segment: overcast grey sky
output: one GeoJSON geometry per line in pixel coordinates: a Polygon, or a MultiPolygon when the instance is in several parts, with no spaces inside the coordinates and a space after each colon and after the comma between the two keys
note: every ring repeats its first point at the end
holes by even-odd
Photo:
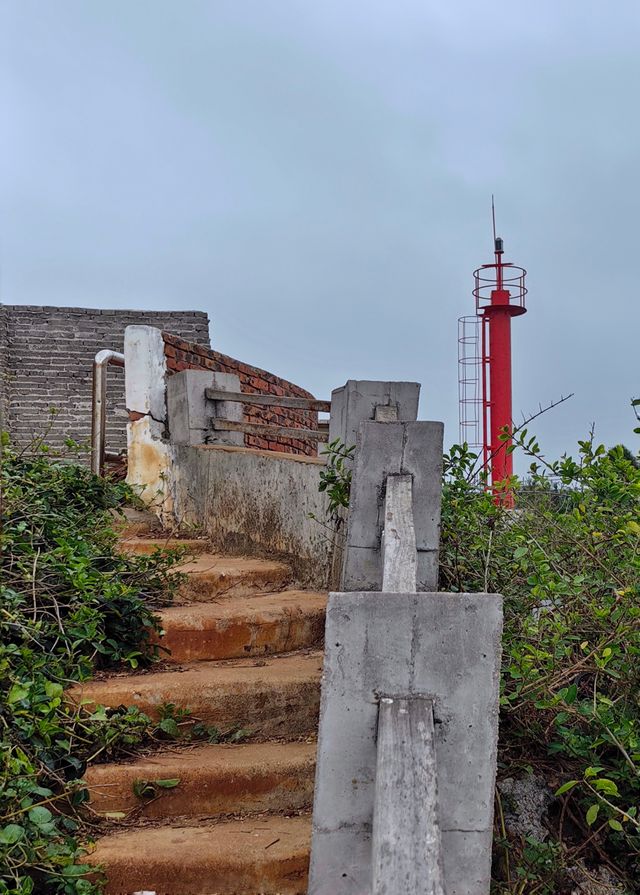
{"type": "Polygon", "coordinates": [[[472,270],[491,259],[490,196],[494,192],[508,259],[529,269],[528,315],[514,320],[514,411],[526,411],[572,390],[577,396],[535,423],[549,454],[572,448],[594,420],[601,440],[633,444],[630,396],[640,393],[638,282],[640,179],[640,7],[637,0],[544,0],[489,4],[471,0],[229,0],[0,0],[0,301],[13,303],[207,310],[214,347],[296,381],[322,398],[348,378],[411,378],[423,382],[423,415],[446,421],[445,442],[457,441],[457,317],[472,312],[472,270]]]}

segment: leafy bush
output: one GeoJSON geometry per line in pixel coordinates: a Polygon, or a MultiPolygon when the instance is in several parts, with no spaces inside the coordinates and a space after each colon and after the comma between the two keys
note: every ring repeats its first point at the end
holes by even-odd
{"type": "Polygon", "coordinates": [[[320,482],[318,490],[327,493],[328,498],[327,509],[328,520],[338,529],[344,520],[341,510],[348,507],[349,503],[352,475],[352,462],[356,445],[348,446],[337,437],[320,452],[327,457],[325,468],[320,472],[320,482]]]}
{"type": "Polygon", "coordinates": [[[72,682],[86,679],[96,669],[122,664],[131,668],[154,660],[155,652],[149,640],[157,625],[153,610],[171,589],[170,557],[128,557],[117,553],[112,511],[134,496],[125,485],[98,479],[82,466],[49,458],[42,449],[29,456],[10,450],[5,443],[0,476],[0,895],[28,895],[32,892],[93,895],[101,886],[84,878],[86,871],[79,842],[79,808],[88,797],[81,778],[86,762],[100,755],[109,757],[142,741],[151,731],[149,719],[135,709],[99,710],[89,717],[64,700],[63,690],[72,682]]]}
{"type": "Polygon", "coordinates": [[[498,865],[498,892],[562,892],[571,858],[576,854],[614,867],[632,879],[640,877],[640,590],[640,470],[637,458],[622,446],[607,450],[590,438],[579,443],[579,456],[550,463],[543,458],[538,443],[523,430],[514,442],[532,460],[527,479],[513,482],[516,505],[513,511],[497,505],[474,473],[477,458],[464,446],[454,446],[446,456],[443,498],[440,585],[442,590],[503,593],[505,617],[501,703],[500,767],[511,773],[533,766],[542,771],[559,798],[550,844],[541,847],[530,841],[507,843],[512,852],[498,865]]]}

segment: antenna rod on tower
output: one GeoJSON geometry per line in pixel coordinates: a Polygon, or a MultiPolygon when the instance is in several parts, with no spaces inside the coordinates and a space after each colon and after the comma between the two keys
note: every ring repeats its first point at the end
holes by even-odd
{"type": "Polygon", "coordinates": [[[493,231],[494,247],[496,240],[496,231],[495,210],[494,197],[493,193],[491,198],[492,210],[492,215],[493,231]]]}

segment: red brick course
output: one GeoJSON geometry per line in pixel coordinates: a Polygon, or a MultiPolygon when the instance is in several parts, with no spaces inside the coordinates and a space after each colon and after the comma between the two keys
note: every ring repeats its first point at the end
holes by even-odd
{"type": "MultiPolygon", "coordinates": [[[[313,398],[309,392],[275,375],[194,343],[190,343],[175,335],[163,331],[164,349],[168,375],[187,369],[204,369],[235,374],[239,376],[241,392],[272,395],[277,397],[287,396],[313,398]]],[[[318,412],[287,409],[276,405],[264,407],[244,404],[244,421],[253,424],[267,424],[298,428],[318,429],[318,412]]],[[[265,437],[245,434],[245,446],[260,449],[313,456],[317,456],[317,442],[301,439],[265,437]]]]}

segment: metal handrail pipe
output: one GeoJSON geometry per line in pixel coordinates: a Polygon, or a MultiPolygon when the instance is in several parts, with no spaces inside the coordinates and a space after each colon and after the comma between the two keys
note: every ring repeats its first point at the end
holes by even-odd
{"type": "Polygon", "coordinates": [[[109,365],[125,367],[125,358],[123,354],[109,349],[103,349],[96,354],[93,364],[92,399],[91,459],[91,471],[97,475],[103,475],[104,471],[106,432],[106,409],[107,369],[109,365]]]}

